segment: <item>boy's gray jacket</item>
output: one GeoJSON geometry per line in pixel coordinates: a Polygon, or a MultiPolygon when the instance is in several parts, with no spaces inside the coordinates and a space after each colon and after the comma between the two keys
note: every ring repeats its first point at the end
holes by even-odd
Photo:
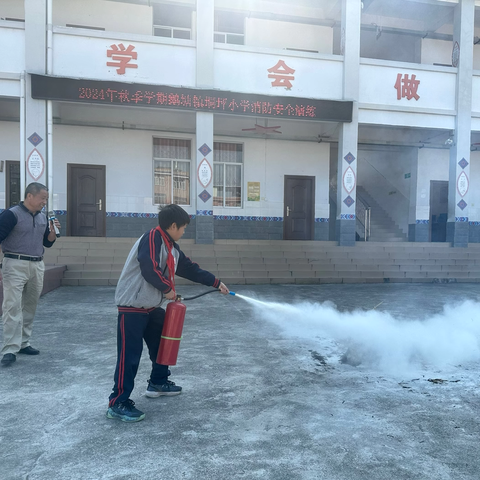
{"type": "Polygon", "coordinates": [[[198,265],[185,256],[177,244],[173,242],[167,246],[163,241],[160,231],[160,227],[156,227],[139,238],[132,248],[129,254],[119,279],[115,294],[115,302],[117,306],[121,306],[147,309],[159,307],[164,299],[164,293],[168,293],[173,287],[169,279],[169,275],[167,266],[168,248],[170,248],[174,258],[176,274],[189,280],[209,286],[219,287],[220,281],[211,273],[201,269],[198,265]]]}

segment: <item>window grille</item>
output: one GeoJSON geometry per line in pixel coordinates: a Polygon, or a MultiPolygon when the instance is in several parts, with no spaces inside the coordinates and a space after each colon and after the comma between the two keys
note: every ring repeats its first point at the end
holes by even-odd
{"type": "Polygon", "coordinates": [[[238,208],[242,206],[242,192],[243,160],[243,145],[230,143],[214,142],[214,179],[213,188],[214,192],[213,201],[213,206],[228,207],[236,207],[238,208]]]}
{"type": "Polygon", "coordinates": [[[172,203],[182,205],[190,205],[190,182],[191,160],[191,144],[190,140],[163,138],[153,138],[153,150],[154,204],[159,205],[164,205],[172,203]]]}

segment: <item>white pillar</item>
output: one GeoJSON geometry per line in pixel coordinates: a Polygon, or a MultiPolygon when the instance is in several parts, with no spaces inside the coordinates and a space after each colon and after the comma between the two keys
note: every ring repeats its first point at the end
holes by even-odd
{"type": "Polygon", "coordinates": [[[455,247],[468,247],[469,229],[469,221],[468,217],[469,203],[470,163],[472,83],[473,65],[473,49],[475,0],[463,0],[455,7],[454,24],[454,52],[453,59],[458,58],[458,67],[456,87],[456,107],[457,111],[455,137],[450,152],[447,240],[455,247]]]}
{"type": "MultiPolygon", "coordinates": [[[[195,143],[196,157],[196,191],[195,195],[196,209],[196,243],[207,244],[214,244],[213,190],[213,114],[206,112],[196,112],[196,139],[195,143]]],[[[213,40],[214,24],[214,0],[197,0],[196,23],[197,46],[196,55],[196,88],[212,88],[214,84],[214,44],[213,40]]]]}
{"type": "Polygon", "coordinates": [[[352,122],[340,124],[338,156],[337,199],[336,238],[340,245],[354,245],[355,241],[356,212],[356,195],[358,144],[358,109],[359,85],[361,0],[342,0],[342,13],[341,36],[342,53],[344,57],[343,70],[343,100],[353,100],[352,122]]]}

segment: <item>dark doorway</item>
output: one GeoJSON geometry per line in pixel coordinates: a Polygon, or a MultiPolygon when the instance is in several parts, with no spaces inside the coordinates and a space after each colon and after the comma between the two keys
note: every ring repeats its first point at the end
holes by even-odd
{"type": "Polygon", "coordinates": [[[431,227],[430,232],[430,236],[431,242],[446,242],[446,230],[448,211],[448,181],[430,181],[430,223],[431,227]]]}
{"type": "Polygon", "coordinates": [[[101,165],[84,165],[68,164],[67,195],[67,204],[68,220],[67,231],[69,235],[76,236],[87,236],[98,237],[105,236],[106,227],[105,196],[106,189],[105,185],[106,171],[105,166],[101,165]]]}
{"type": "Polygon", "coordinates": [[[284,240],[314,240],[314,210],[315,188],[315,177],[305,176],[285,176],[284,185],[284,240]]]}
{"type": "Polygon", "coordinates": [[[22,199],[20,188],[20,161],[6,161],[6,189],[5,208],[7,209],[15,205],[19,204],[22,199]]]}

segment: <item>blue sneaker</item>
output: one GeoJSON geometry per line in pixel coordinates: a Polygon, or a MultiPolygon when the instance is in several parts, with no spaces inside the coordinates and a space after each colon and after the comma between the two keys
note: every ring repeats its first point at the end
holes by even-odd
{"type": "Polygon", "coordinates": [[[125,402],[118,403],[113,406],[108,408],[107,413],[107,418],[114,419],[112,418],[117,418],[125,422],[137,422],[143,420],[145,417],[145,413],[135,408],[135,404],[131,399],[127,399],[125,402]]]}
{"type": "Polygon", "coordinates": [[[147,397],[154,398],[161,396],[171,396],[178,395],[182,392],[182,387],[176,386],[174,382],[166,380],[168,381],[164,384],[157,385],[152,383],[151,381],[148,382],[148,386],[145,394],[147,397]]]}

